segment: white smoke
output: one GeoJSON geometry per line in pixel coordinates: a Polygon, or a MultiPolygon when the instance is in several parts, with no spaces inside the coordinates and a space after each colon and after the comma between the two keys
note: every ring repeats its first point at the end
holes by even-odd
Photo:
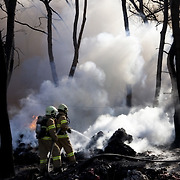
{"type": "Polygon", "coordinates": [[[17,132],[24,133],[20,130],[28,126],[32,121],[32,116],[44,115],[46,107],[50,105],[53,105],[57,107],[61,103],[65,103],[69,108],[69,116],[71,120],[71,126],[76,129],[80,131],[84,130],[101,114],[108,112],[108,101],[107,92],[103,89],[103,85],[105,80],[105,75],[102,70],[98,69],[94,63],[90,62],[86,62],[86,63],[80,66],[77,74],[74,79],[63,78],[59,83],[59,87],[55,87],[51,81],[44,81],[41,85],[40,89],[38,93],[31,93],[25,98],[21,100],[21,110],[12,118],[11,123],[13,128],[12,131],[16,128],[17,130],[13,136],[15,139],[19,137],[18,136],[17,132]]]}
{"type": "MultiPolygon", "coordinates": [[[[71,120],[71,127],[83,133],[87,137],[89,138],[99,131],[103,131],[106,135],[102,140],[108,138],[119,128],[123,128],[135,138],[131,145],[133,148],[139,152],[143,150],[147,150],[151,147],[157,145],[166,145],[172,141],[173,135],[173,125],[164,110],[164,108],[153,108],[149,107],[141,108],[132,108],[128,114],[122,107],[121,112],[124,113],[114,117],[115,106],[114,108],[109,106],[108,94],[104,86],[106,78],[105,73],[92,62],[87,62],[79,66],[76,76],[74,79],[63,78],[59,83],[59,87],[55,87],[51,81],[44,81],[41,86],[39,92],[33,93],[21,100],[21,109],[18,114],[14,116],[11,122],[14,146],[16,147],[16,142],[20,134],[24,134],[23,141],[21,141],[27,144],[30,143],[36,146],[35,134],[27,128],[32,121],[32,115],[44,115],[46,107],[50,105],[58,106],[61,103],[66,103],[69,108],[69,116],[71,120]]],[[[87,142],[87,138],[79,138],[78,134],[72,132],[71,138],[75,150],[85,147],[81,145],[87,142]]]]}
{"type": "MultiPolygon", "coordinates": [[[[99,131],[104,131],[106,135],[104,138],[110,137],[115,130],[123,127],[129,134],[133,135],[134,140],[130,145],[139,152],[157,145],[164,145],[170,143],[173,137],[173,124],[163,105],[159,108],[147,107],[152,104],[155,88],[155,79],[159,38],[161,27],[155,29],[155,24],[151,23],[144,25],[139,22],[135,24],[131,20],[131,36],[126,37],[124,31],[121,5],[119,1],[104,0],[102,5],[101,1],[90,0],[88,8],[87,22],[80,50],[80,57],[78,66],[75,75],[73,79],[67,78],[73,55],[72,40],[72,32],[68,29],[72,29],[73,15],[72,7],[69,7],[63,3],[55,6],[57,11],[60,7],[64,23],[54,22],[56,29],[54,37],[59,40],[53,42],[54,53],[59,79],[59,86],[55,87],[51,80],[51,75],[47,56],[46,37],[42,36],[38,37],[38,42],[32,45],[28,39],[29,47],[33,46],[33,48],[28,50],[33,53],[28,53],[28,58],[23,61],[15,72],[12,79],[9,94],[13,92],[14,96],[21,96],[19,106],[19,110],[15,109],[16,114],[11,106],[9,112],[13,114],[11,120],[11,126],[13,138],[13,146],[16,147],[20,134],[24,134],[22,141],[27,144],[36,145],[35,133],[28,128],[32,121],[32,116],[44,115],[46,107],[50,105],[58,106],[61,103],[65,103],[69,108],[69,117],[71,121],[71,127],[89,138],[99,131]],[[125,97],[127,93],[127,86],[131,85],[133,94],[132,101],[134,108],[130,110],[125,104],[125,97]],[[14,87],[19,88],[19,91],[14,92],[14,87]],[[33,52],[37,53],[36,57],[33,52]]],[[[78,134],[74,132],[70,137],[76,151],[85,144],[82,136],[78,138],[78,134]]],[[[41,14],[44,10],[40,4],[36,5],[36,11],[39,7],[41,14]]],[[[168,33],[166,42],[171,42],[170,32],[168,33]]],[[[163,104],[166,104],[164,100],[169,101],[168,97],[162,96],[163,104]]],[[[166,89],[169,85],[168,81],[165,81],[166,89]]],[[[167,80],[167,76],[163,79],[167,80]]],[[[165,63],[164,68],[166,69],[165,63]]]]}
{"type": "Polygon", "coordinates": [[[92,126],[85,132],[85,135],[88,136],[97,132],[102,131],[106,134],[105,138],[109,138],[112,134],[116,130],[119,128],[123,128],[125,129],[127,133],[132,135],[134,139],[132,143],[130,144],[135,151],[140,152],[148,150],[154,146],[159,145],[166,145],[172,142],[173,136],[173,126],[169,118],[162,108],[156,108],[147,107],[140,109],[134,108],[130,111],[128,115],[126,115],[112,116],[108,114],[100,116],[92,126]],[[165,132],[167,133],[162,133],[165,132]]]}

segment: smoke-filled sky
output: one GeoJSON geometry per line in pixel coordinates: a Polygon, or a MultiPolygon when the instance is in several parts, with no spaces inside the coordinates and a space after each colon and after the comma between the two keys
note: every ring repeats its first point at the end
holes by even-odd
{"type": "MultiPolygon", "coordinates": [[[[32,121],[32,115],[44,115],[46,107],[50,105],[58,106],[61,103],[65,103],[69,108],[69,117],[71,120],[71,127],[89,137],[101,130],[105,132],[108,138],[116,130],[121,127],[125,128],[127,132],[133,135],[134,139],[132,143],[132,147],[139,151],[145,150],[154,145],[163,145],[169,143],[173,138],[173,127],[171,115],[166,113],[165,106],[154,108],[150,107],[153,101],[155,86],[155,79],[158,50],[161,26],[156,27],[156,23],[143,24],[140,18],[133,16],[129,18],[130,24],[130,36],[126,38],[126,34],[124,30],[123,17],[120,0],[106,0],[100,1],[92,0],[88,1],[87,20],[80,49],[80,54],[79,63],[73,79],[67,79],[73,56],[72,33],[74,14],[74,5],[71,0],[69,5],[62,0],[57,2],[54,0],[51,5],[59,13],[63,20],[60,20],[58,16],[54,14],[53,27],[53,49],[57,72],[59,79],[59,86],[55,87],[52,80],[48,58],[47,48],[46,35],[31,30],[25,27],[16,24],[15,42],[17,48],[21,49],[20,56],[20,62],[16,61],[19,66],[14,70],[8,92],[9,112],[11,118],[11,122],[14,147],[18,136],[19,132],[23,133],[22,129],[26,131],[24,142],[35,143],[34,133],[27,130],[29,125],[32,121]],[[133,95],[132,99],[133,109],[126,108],[125,98],[130,84],[131,86],[133,95]]],[[[17,20],[31,24],[33,26],[38,26],[39,22],[37,17],[43,17],[46,13],[44,5],[40,2],[20,0],[24,5],[24,7],[18,4],[17,20]]],[[[170,92],[171,88],[169,78],[167,74],[163,74],[162,104],[168,104],[170,100],[170,95],[163,95],[163,92],[170,92]]],[[[41,19],[42,22],[41,29],[46,30],[46,19],[41,19]]],[[[171,31],[168,30],[166,42],[171,42],[171,31]]],[[[166,56],[164,56],[164,65],[163,69],[166,70],[166,56]]],[[[73,144],[77,143],[71,134],[73,144]]],[[[169,46],[164,46],[168,50],[169,46]]],[[[82,7],[80,11],[82,15],[82,7]]]]}

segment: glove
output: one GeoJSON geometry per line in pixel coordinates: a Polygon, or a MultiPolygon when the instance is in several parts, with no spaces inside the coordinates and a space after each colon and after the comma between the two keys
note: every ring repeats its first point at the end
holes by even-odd
{"type": "Polygon", "coordinates": [[[71,133],[71,129],[70,128],[66,130],[68,131],[66,132],[71,133]]]}

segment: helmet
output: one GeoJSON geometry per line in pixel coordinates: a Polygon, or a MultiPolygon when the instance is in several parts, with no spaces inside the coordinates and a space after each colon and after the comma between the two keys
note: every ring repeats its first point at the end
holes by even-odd
{"type": "Polygon", "coordinates": [[[58,108],[58,111],[62,111],[66,113],[68,112],[68,107],[64,104],[60,104],[58,108]]]}
{"type": "Polygon", "coordinates": [[[46,109],[46,115],[54,115],[52,116],[56,115],[56,114],[58,110],[53,106],[48,106],[46,109]]]}

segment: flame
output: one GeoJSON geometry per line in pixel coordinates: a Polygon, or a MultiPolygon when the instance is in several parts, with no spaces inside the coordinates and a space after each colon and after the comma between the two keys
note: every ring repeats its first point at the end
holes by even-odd
{"type": "Polygon", "coordinates": [[[38,119],[38,116],[33,115],[32,117],[33,121],[32,122],[29,126],[29,127],[31,130],[35,130],[36,126],[36,123],[38,119]]]}

